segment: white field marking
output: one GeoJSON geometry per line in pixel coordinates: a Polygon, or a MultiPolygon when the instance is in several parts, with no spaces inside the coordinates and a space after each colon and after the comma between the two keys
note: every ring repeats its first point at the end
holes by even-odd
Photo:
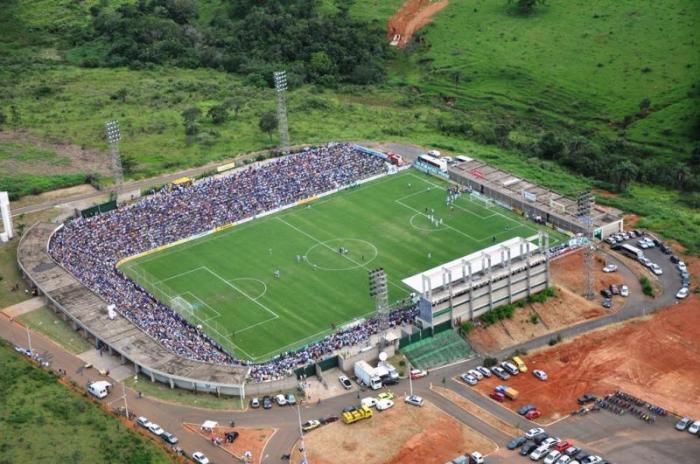
{"type": "MultiPolygon", "coordinates": [[[[241,224],[229,229],[217,232],[211,234],[154,254],[129,262],[125,267],[137,262],[140,264],[149,262],[155,259],[185,250],[215,240],[223,238],[233,233],[254,225],[263,223],[265,220],[294,214],[299,210],[305,208],[306,204],[302,204],[276,214],[241,224]]],[[[310,203],[316,206],[326,203],[336,198],[340,195],[350,195],[355,193],[377,185],[375,182],[383,180],[388,181],[396,181],[401,179],[393,176],[386,176],[371,182],[362,184],[351,189],[345,189],[310,203]]]]}
{"type": "Polygon", "coordinates": [[[184,272],[176,274],[177,275],[170,276],[157,282],[156,283],[156,284],[160,284],[179,277],[195,272],[199,270],[202,270],[203,268],[201,265],[200,267],[194,268],[184,272]]]}
{"type": "Polygon", "coordinates": [[[226,284],[246,297],[256,304],[261,307],[274,316],[274,318],[280,317],[273,311],[265,305],[261,303],[255,299],[251,297],[246,293],[228,281],[223,278],[215,272],[210,269],[206,266],[203,266],[206,270],[226,284]]]}
{"type": "Polygon", "coordinates": [[[362,239],[346,238],[337,238],[328,240],[322,243],[317,243],[313,245],[305,252],[306,262],[320,270],[325,271],[345,271],[354,270],[362,267],[358,265],[346,268],[331,268],[318,265],[313,262],[309,257],[312,251],[317,247],[322,246],[327,248],[331,247],[324,245],[328,242],[341,241],[351,241],[362,242],[370,246],[374,251],[374,255],[369,259],[364,262],[365,265],[371,263],[378,255],[378,250],[376,246],[370,242],[362,239]]]}
{"type": "Polygon", "coordinates": [[[259,283],[262,284],[263,288],[262,292],[257,296],[253,298],[252,299],[256,300],[263,297],[266,293],[268,289],[267,290],[267,285],[261,280],[256,278],[246,277],[239,277],[241,278],[236,278],[230,279],[230,282],[242,281],[246,280],[247,281],[254,281],[259,283]]]}
{"type": "MultiPolygon", "coordinates": [[[[496,209],[501,207],[495,203],[496,208],[492,210],[493,212],[491,216],[483,217],[473,212],[469,211],[476,216],[481,218],[486,219],[490,218],[496,215],[500,216],[509,221],[514,222],[519,226],[527,229],[536,233],[539,229],[535,228],[524,222],[521,222],[515,219],[505,215],[496,209]]],[[[441,186],[420,177],[411,174],[411,176],[419,180],[429,184],[433,186],[441,188],[441,186]]],[[[561,241],[555,238],[549,244],[556,244],[561,241]]],[[[504,232],[498,232],[500,233],[492,234],[498,236],[504,232]]],[[[458,205],[455,205],[459,208],[468,211],[458,205]]],[[[484,239],[478,240],[479,241],[487,240],[488,236],[484,239]]],[[[466,201],[472,201],[471,199],[466,201]]]]}
{"type": "MultiPolygon", "coordinates": [[[[446,223],[445,222],[444,226],[468,238],[473,241],[478,242],[483,241],[473,237],[466,233],[446,223]]],[[[395,200],[396,203],[417,213],[420,215],[427,217],[424,213],[404,203],[399,200],[395,200]]]]}
{"type": "MultiPolygon", "coordinates": [[[[297,341],[291,343],[254,358],[252,359],[257,362],[258,359],[264,358],[272,354],[283,351],[287,348],[297,346],[304,343],[308,340],[314,339],[326,333],[330,333],[334,332],[330,329],[324,329],[324,330],[297,340],[297,341]]],[[[364,318],[372,314],[376,314],[376,309],[369,312],[358,316],[357,316],[352,319],[345,322],[344,324],[353,320],[354,319],[364,318]]]]}
{"type": "Polygon", "coordinates": [[[431,228],[423,227],[414,224],[414,219],[419,216],[421,216],[421,215],[417,213],[410,217],[409,224],[415,229],[420,231],[433,232],[444,230],[448,230],[446,226],[435,227],[431,228]]]}
{"type": "Polygon", "coordinates": [[[197,300],[205,306],[211,311],[217,315],[213,316],[205,320],[207,321],[215,319],[222,316],[221,315],[216,309],[215,309],[203,300],[190,291],[185,292],[181,295],[190,294],[193,298],[197,300]]]}
{"type": "MultiPolygon", "coordinates": [[[[316,238],[310,234],[299,228],[287,222],[283,218],[278,217],[277,219],[283,223],[303,234],[325,247],[334,252],[337,251],[327,245],[322,241],[316,238]]],[[[358,262],[346,255],[342,255],[342,256],[358,266],[358,268],[363,268],[369,270],[366,264],[358,262]]],[[[402,291],[406,289],[396,284],[389,280],[389,283],[402,291]]]]}

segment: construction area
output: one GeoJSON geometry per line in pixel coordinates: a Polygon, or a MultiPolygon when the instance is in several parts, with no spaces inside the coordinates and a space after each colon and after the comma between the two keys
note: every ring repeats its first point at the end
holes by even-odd
{"type": "MultiPolygon", "coordinates": [[[[396,398],[394,407],[382,412],[375,412],[372,418],[348,425],[338,421],[305,434],[304,440],[308,453],[308,461],[317,464],[330,464],[355,462],[366,464],[420,464],[438,462],[446,462],[468,451],[477,451],[486,454],[496,450],[497,445],[483,436],[426,401],[422,408],[405,404],[402,398],[396,398]]],[[[290,462],[300,462],[297,446],[290,462]]]]}
{"type": "MultiPolygon", "coordinates": [[[[543,415],[537,422],[545,424],[565,416],[578,408],[576,399],[585,393],[600,395],[622,390],[681,416],[686,415],[697,417],[700,413],[700,313],[700,298],[695,294],[687,299],[656,314],[585,334],[562,344],[522,357],[529,369],[542,369],[548,374],[549,380],[543,382],[528,373],[512,377],[504,383],[520,392],[517,400],[502,403],[513,410],[527,404],[536,405],[543,415]]],[[[487,396],[501,380],[494,378],[480,382],[475,388],[487,396]]]]}

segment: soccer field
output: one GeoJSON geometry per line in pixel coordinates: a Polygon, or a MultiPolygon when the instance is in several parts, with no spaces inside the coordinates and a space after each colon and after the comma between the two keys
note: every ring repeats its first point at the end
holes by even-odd
{"type": "MultiPolygon", "coordinates": [[[[384,267],[390,282],[390,302],[405,297],[411,292],[400,281],[404,278],[491,245],[494,235],[499,242],[515,236],[527,237],[537,232],[536,225],[500,207],[490,206],[462,194],[450,209],[446,204],[446,183],[411,169],[276,214],[261,218],[127,262],[120,269],[166,304],[183,315],[240,358],[256,362],[265,361],[279,353],[301,347],[356,319],[372,315],[374,304],[368,293],[368,269],[384,267]],[[436,226],[427,218],[426,211],[443,221],[436,226]],[[341,247],[348,252],[338,253],[341,247]]],[[[563,237],[548,228],[553,245],[563,237]]]]}

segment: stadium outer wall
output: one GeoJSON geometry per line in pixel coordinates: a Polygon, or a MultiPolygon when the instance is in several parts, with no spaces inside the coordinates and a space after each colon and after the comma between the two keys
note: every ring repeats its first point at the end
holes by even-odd
{"type": "MultiPolygon", "coordinates": [[[[177,355],[169,351],[135,324],[118,313],[114,319],[107,318],[107,303],[86,287],[52,258],[48,252],[49,243],[54,233],[64,226],[51,223],[39,222],[32,225],[23,235],[18,246],[17,261],[23,276],[44,300],[47,306],[71,324],[72,328],[97,347],[105,347],[109,353],[120,357],[123,364],[132,364],[135,373],[145,375],[153,382],[161,382],[171,387],[220,395],[241,396],[271,393],[294,389],[298,384],[296,377],[292,376],[281,379],[256,383],[250,383],[246,380],[249,368],[244,366],[226,366],[190,360],[177,355]]],[[[255,216],[258,218],[332,194],[350,186],[346,186],[255,216]]],[[[142,256],[236,225],[234,223],[137,255],[142,256]]],[[[364,183],[391,174],[391,172],[361,180],[357,183],[364,183]]],[[[378,152],[357,146],[368,154],[379,156],[378,152]]],[[[120,264],[136,257],[123,259],[120,264]]]]}

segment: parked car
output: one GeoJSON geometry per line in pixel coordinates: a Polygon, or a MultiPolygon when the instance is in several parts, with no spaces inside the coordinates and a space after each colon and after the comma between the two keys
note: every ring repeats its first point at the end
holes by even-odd
{"type": "Polygon", "coordinates": [[[693,421],[690,417],[684,417],[678,421],[675,425],[676,430],[681,431],[685,431],[688,427],[693,421]]]}
{"type": "Polygon", "coordinates": [[[179,440],[178,439],[175,435],[166,431],[164,431],[160,436],[163,440],[172,445],[173,445],[177,444],[179,440]]]}
{"type": "Polygon", "coordinates": [[[533,375],[540,380],[545,381],[548,379],[548,376],[546,372],[542,370],[536,369],[532,371],[533,375]]]}
{"type": "Polygon", "coordinates": [[[549,450],[546,446],[540,446],[537,448],[529,455],[531,460],[536,461],[540,460],[541,459],[546,456],[549,450]]]}
{"type": "Polygon", "coordinates": [[[296,399],[294,394],[292,393],[288,393],[286,399],[288,405],[295,405],[296,403],[296,399]]]}
{"type": "Polygon", "coordinates": [[[413,395],[406,397],[404,401],[408,404],[410,404],[418,407],[422,407],[424,402],[423,398],[417,395],[413,395]]]}
{"type": "Polygon", "coordinates": [[[619,293],[619,289],[616,284],[610,284],[610,293],[613,295],[618,295],[619,293]]]}
{"type": "Polygon", "coordinates": [[[536,409],[528,411],[525,415],[525,418],[529,420],[534,420],[540,417],[541,417],[541,412],[538,410],[536,409]]]}
{"type": "Polygon", "coordinates": [[[620,295],[623,297],[628,297],[629,295],[629,287],[626,285],[622,285],[620,288],[620,295]]]}
{"type": "Polygon", "coordinates": [[[283,394],[279,394],[275,396],[275,401],[278,405],[279,406],[283,406],[287,405],[287,401],[285,396],[283,394]]]}
{"type": "Polygon", "coordinates": [[[654,263],[652,263],[650,267],[650,268],[655,275],[661,275],[663,274],[663,270],[662,269],[658,264],[654,263]]]}
{"type": "Polygon", "coordinates": [[[671,256],[670,257],[670,261],[675,264],[679,263],[680,261],[679,257],[673,255],[671,256]]]}
{"type": "Polygon", "coordinates": [[[574,457],[575,456],[581,452],[581,448],[574,446],[570,446],[569,448],[565,449],[564,454],[568,456],[574,457]]]}
{"type": "Polygon", "coordinates": [[[260,407],[260,402],[259,398],[255,397],[253,397],[250,402],[250,407],[256,409],[260,407]]]}
{"type": "Polygon", "coordinates": [[[537,435],[545,432],[546,431],[542,428],[537,427],[539,428],[533,428],[527,431],[525,435],[526,438],[531,439],[535,437],[537,435]]]}
{"type": "Polygon", "coordinates": [[[473,464],[485,464],[485,460],[480,452],[474,452],[469,456],[470,458],[470,463],[473,464]]]}
{"type": "Polygon", "coordinates": [[[482,373],[475,369],[470,369],[467,373],[471,375],[477,379],[478,380],[482,380],[484,377],[482,373]]]}
{"type": "Polygon", "coordinates": [[[136,420],[136,423],[142,427],[147,429],[150,427],[151,423],[149,419],[143,416],[139,416],[136,420]]]}
{"type": "Polygon", "coordinates": [[[385,391],[378,394],[377,397],[380,400],[393,400],[395,396],[391,391],[385,391]]]}
{"type": "Polygon", "coordinates": [[[605,288],[601,290],[600,293],[604,298],[611,298],[612,296],[612,292],[607,288],[605,288]]]}
{"type": "Polygon", "coordinates": [[[151,423],[148,427],[148,430],[155,435],[158,436],[163,435],[161,434],[165,431],[159,425],[155,423],[151,423]]]}
{"type": "Polygon", "coordinates": [[[542,445],[543,442],[549,438],[549,436],[547,433],[543,432],[533,437],[533,441],[539,446],[542,445]]]}
{"type": "Polygon", "coordinates": [[[570,464],[572,458],[568,456],[564,455],[562,455],[557,462],[557,464],[570,464]]]}
{"type": "Polygon", "coordinates": [[[484,377],[488,378],[492,377],[493,374],[492,373],[489,369],[483,366],[477,366],[476,369],[480,372],[481,372],[484,377]]]}
{"type": "Polygon", "coordinates": [[[489,398],[490,397],[496,401],[501,402],[502,402],[505,400],[505,396],[503,393],[499,392],[493,392],[489,394],[489,398]]]}
{"type": "Polygon", "coordinates": [[[471,386],[473,386],[477,384],[477,379],[473,376],[472,375],[467,373],[462,373],[461,378],[463,381],[471,386]]]}
{"type": "Polygon", "coordinates": [[[604,298],[602,302],[602,306],[607,309],[610,309],[612,305],[612,300],[609,298],[604,298]]]}
{"type": "Polygon", "coordinates": [[[594,395],[589,393],[586,393],[577,399],[578,404],[583,405],[587,403],[595,401],[598,398],[594,395]]]}
{"type": "Polygon", "coordinates": [[[545,457],[544,464],[554,464],[561,456],[561,452],[557,451],[558,450],[553,450],[545,457]]]}
{"type": "Polygon", "coordinates": [[[509,361],[505,361],[501,363],[501,367],[511,375],[518,375],[520,371],[519,370],[516,365],[512,363],[509,361]]]}
{"type": "Polygon", "coordinates": [[[555,447],[555,449],[563,453],[564,453],[564,451],[573,446],[573,443],[569,440],[563,440],[558,443],[555,447]]]}
{"type": "Polygon", "coordinates": [[[192,459],[199,464],[209,464],[209,460],[203,453],[199,451],[195,451],[192,455],[192,459]]]}
{"type": "Polygon", "coordinates": [[[688,431],[688,432],[695,435],[699,433],[697,432],[700,431],[700,420],[694,422],[689,426],[688,431]]]}
{"type": "Polygon", "coordinates": [[[598,464],[602,462],[604,460],[599,456],[595,455],[591,455],[586,458],[586,459],[581,461],[581,464],[598,464]]]}
{"type": "Polygon", "coordinates": [[[388,399],[383,399],[379,401],[378,401],[376,405],[376,409],[379,411],[383,411],[388,409],[394,406],[394,402],[392,400],[388,399]]]}
{"type": "Polygon", "coordinates": [[[686,287],[682,287],[676,294],[676,298],[681,299],[683,299],[687,297],[689,293],[689,289],[686,287]]]}
{"type": "Polygon", "coordinates": [[[343,375],[340,375],[338,379],[344,389],[349,390],[352,388],[352,384],[350,380],[347,376],[343,375]]]}
{"type": "Polygon", "coordinates": [[[672,252],[672,249],[665,244],[662,244],[659,248],[664,254],[668,254],[669,256],[672,252]]]}
{"type": "Polygon", "coordinates": [[[361,405],[364,407],[370,408],[375,407],[378,401],[378,399],[373,397],[366,397],[361,399],[361,405]]]}
{"type": "Polygon", "coordinates": [[[495,366],[491,368],[492,373],[502,380],[506,380],[510,378],[510,376],[505,370],[498,366],[495,366]]]}
{"type": "Polygon", "coordinates": [[[323,417],[320,419],[318,420],[322,423],[320,424],[326,424],[338,421],[339,420],[339,416],[335,415],[331,415],[329,416],[323,417]]]}
{"type": "Polygon", "coordinates": [[[519,452],[520,456],[526,456],[532,453],[532,452],[539,446],[534,443],[527,441],[521,448],[519,452]]]}
{"type": "Polygon", "coordinates": [[[302,425],[302,431],[307,432],[315,429],[319,427],[320,427],[321,423],[319,420],[312,420],[314,419],[306,421],[302,425]]]}
{"type": "Polygon", "coordinates": [[[522,446],[527,442],[527,439],[523,436],[513,438],[507,445],[507,448],[510,450],[521,447],[522,446]]]}
{"type": "Polygon", "coordinates": [[[647,258],[643,256],[641,257],[639,257],[638,260],[641,264],[647,267],[651,264],[651,261],[647,258]]]}
{"type": "Polygon", "coordinates": [[[618,270],[618,266],[614,264],[608,264],[603,268],[603,272],[607,273],[611,273],[616,271],[618,270]]]}
{"type": "Polygon", "coordinates": [[[427,376],[427,371],[419,369],[412,369],[410,373],[411,379],[418,379],[427,376]]]}
{"type": "Polygon", "coordinates": [[[272,400],[270,396],[264,396],[262,401],[263,409],[271,409],[272,405],[272,400]]]}
{"type": "Polygon", "coordinates": [[[549,437],[542,442],[541,446],[546,446],[550,448],[550,449],[554,447],[555,445],[561,441],[559,438],[555,437],[549,437]]]}
{"type": "Polygon", "coordinates": [[[537,408],[535,406],[531,404],[527,404],[518,409],[518,414],[523,415],[527,414],[529,411],[534,410],[537,408]]]}
{"type": "Polygon", "coordinates": [[[687,271],[687,267],[685,263],[683,261],[679,261],[677,264],[677,266],[678,270],[682,272],[683,271],[687,271]]]}

